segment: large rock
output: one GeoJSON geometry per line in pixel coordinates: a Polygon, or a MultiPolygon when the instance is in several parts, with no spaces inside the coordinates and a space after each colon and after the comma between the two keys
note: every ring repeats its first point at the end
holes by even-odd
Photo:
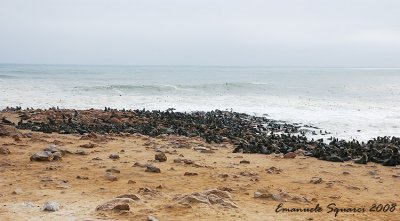
{"type": "Polygon", "coordinates": [[[157,153],[159,154],[155,154],[155,160],[160,161],[158,162],[163,162],[167,161],[167,156],[163,153],[157,153]]]}
{"type": "Polygon", "coordinates": [[[58,202],[52,201],[48,202],[46,202],[43,209],[44,211],[48,211],[53,212],[58,211],[60,206],[58,202]]]}
{"type": "Polygon", "coordinates": [[[0,124],[0,136],[10,136],[19,135],[21,134],[15,127],[7,125],[4,125],[0,124]]]}
{"type": "Polygon", "coordinates": [[[45,151],[41,151],[37,153],[36,153],[30,157],[30,160],[33,161],[53,161],[54,157],[54,156],[51,152],[45,151]]]}
{"type": "Polygon", "coordinates": [[[160,173],[161,171],[159,168],[152,165],[148,165],[145,171],[146,172],[160,173]]]}
{"type": "Polygon", "coordinates": [[[178,196],[173,199],[177,201],[177,202],[181,204],[188,205],[199,204],[214,205],[214,204],[223,206],[229,208],[238,208],[238,206],[231,201],[230,202],[231,196],[229,192],[216,189],[211,189],[203,192],[197,192],[190,194],[178,196]]]}
{"type": "Polygon", "coordinates": [[[116,197],[117,198],[128,198],[136,201],[140,201],[141,200],[139,196],[136,194],[124,194],[116,197]]]}
{"type": "Polygon", "coordinates": [[[130,209],[130,205],[128,204],[132,202],[135,201],[129,198],[117,198],[103,204],[96,207],[96,211],[108,211],[112,210],[117,211],[129,211],[130,209]]]}
{"type": "Polygon", "coordinates": [[[296,154],[293,152],[289,152],[285,154],[284,157],[285,158],[287,158],[292,159],[296,157],[296,154]]]}

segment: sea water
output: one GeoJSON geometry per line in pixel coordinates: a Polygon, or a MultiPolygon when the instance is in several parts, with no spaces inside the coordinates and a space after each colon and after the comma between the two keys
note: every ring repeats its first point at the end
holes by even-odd
{"type": "Polygon", "coordinates": [[[52,107],[82,109],[95,108],[102,109],[106,106],[113,108],[163,110],[174,108],[178,111],[207,111],[217,109],[241,112],[259,116],[266,116],[273,119],[316,126],[338,138],[366,140],[378,136],[400,136],[400,69],[394,68],[286,68],[211,66],[91,66],[69,65],[10,65],[2,64],[0,68],[0,108],[15,106],[42,108],[52,107]]]}

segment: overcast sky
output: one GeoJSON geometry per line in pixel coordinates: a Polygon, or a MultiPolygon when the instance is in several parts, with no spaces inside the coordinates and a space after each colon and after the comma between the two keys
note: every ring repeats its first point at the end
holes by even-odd
{"type": "Polygon", "coordinates": [[[400,0],[140,0],[0,0],[0,63],[84,64],[170,65],[250,65],[273,66],[313,66],[336,67],[400,67],[400,0]]]}

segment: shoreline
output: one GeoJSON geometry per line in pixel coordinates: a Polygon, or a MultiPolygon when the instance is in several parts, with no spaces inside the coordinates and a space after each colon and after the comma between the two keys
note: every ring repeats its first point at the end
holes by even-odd
{"type": "MultiPolygon", "coordinates": [[[[55,108],[45,109],[31,109],[23,110],[17,107],[5,109],[0,112],[0,116],[7,114],[14,118],[13,122],[3,116],[2,123],[14,124],[19,129],[37,131],[47,133],[76,134],[97,133],[104,134],[123,133],[132,134],[137,133],[154,137],[161,135],[177,135],[189,137],[200,137],[208,143],[221,143],[227,141],[234,145],[234,152],[270,154],[286,154],[290,157],[298,154],[309,156],[328,161],[337,162],[353,161],[362,164],[370,162],[380,163],[386,166],[395,166],[400,164],[400,158],[398,154],[400,146],[400,138],[394,137],[378,137],[365,142],[339,140],[333,137],[326,139],[310,140],[305,136],[306,130],[297,124],[290,124],[263,117],[254,116],[242,113],[218,110],[207,112],[175,112],[172,108],[165,111],[129,110],[122,110],[112,109],[107,107],[103,110],[90,109],[86,110],[62,109],[55,108]]],[[[320,130],[320,134],[330,136],[328,132],[320,130]]],[[[308,125],[309,129],[319,129],[308,125]]]]}
{"type": "Polygon", "coordinates": [[[161,220],[290,220],[394,220],[398,213],[398,208],[393,212],[378,212],[370,211],[373,204],[392,205],[400,195],[400,190],[392,187],[397,185],[400,175],[399,167],[386,167],[373,163],[361,165],[350,162],[333,163],[310,157],[298,155],[294,158],[285,158],[283,154],[255,154],[233,153],[234,145],[228,141],[218,144],[205,142],[203,138],[171,135],[163,135],[154,137],[138,134],[50,134],[25,130],[12,130],[11,125],[8,129],[11,135],[0,137],[0,175],[8,179],[0,179],[0,199],[2,203],[0,210],[1,220],[148,220],[152,217],[161,220]],[[44,151],[52,156],[51,160],[37,161],[31,157],[44,151]],[[298,208],[314,208],[318,204],[323,211],[313,213],[299,212],[298,208]],[[43,211],[49,201],[58,206],[54,212],[43,211]],[[293,212],[275,212],[282,203],[282,207],[293,212]],[[350,208],[365,208],[364,212],[356,212],[350,208]],[[338,210],[327,213],[333,209],[332,202],[338,210]],[[117,201],[119,206],[109,203],[117,201]]]}

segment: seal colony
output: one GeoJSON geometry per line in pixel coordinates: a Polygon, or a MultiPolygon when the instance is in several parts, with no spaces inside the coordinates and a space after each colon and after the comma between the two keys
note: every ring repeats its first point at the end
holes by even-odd
{"type": "MultiPolygon", "coordinates": [[[[264,117],[258,117],[240,113],[218,110],[207,112],[174,112],[174,108],[163,111],[135,110],[118,110],[107,107],[102,110],[73,110],[53,108],[43,110],[30,108],[23,111],[21,107],[15,108],[6,108],[1,112],[10,112],[19,114],[20,119],[17,125],[18,129],[37,131],[45,133],[78,134],[98,133],[103,134],[133,134],[137,133],[154,137],[162,135],[177,135],[189,137],[201,137],[208,143],[221,143],[225,141],[231,142],[235,147],[233,152],[269,154],[284,154],[288,156],[295,152],[301,152],[306,156],[311,156],[323,160],[335,162],[353,161],[359,164],[365,164],[369,162],[379,163],[385,166],[395,166],[400,164],[399,150],[400,146],[400,138],[394,137],[378,137],[365,142],[339,140],[333,137],[329,138],[329,144],[322,139],[308,139],[298,125],[283,123],[264,117]]],[[[13,124],[10,120],[3,118],[2,124],[13,124]]]]}
{"type": "MultiPolygon", "coordinates": [[[[357,164],[352,160],[344,162],[330,162],[307,155],[317,149],[322,153],[322,147],[334,149],[324,142],[308,140],[299,125],[280,122],[265,118],[223,111],[180,113],[169,110],[164,112],[136,110],[58,110],[54,108],[47,110],[23,110],[19,108],[10,108],[0,112],[0,178],[0,202],[0,220],[154,220],[285,220],[327,220],[336,218],[343,220],[396,220],[399,211],[396,202],[400,195],[400,188],[393,188],[400,180],[400,166],[387,167],[374,163],[366,165],[357,164]],[[303,211],[281,212],[276,210],[281,203],[283,208],[312,208],[320,204],[320,212],[303,211]],[[352,208],[365,208],[364,212],[356,211],[352,208]],[[264,154],[248,154],[262,150],[264,154]],[[334,213],[330,205],[336,205],[334,213]]],[[[374,144],[378,152],[384,150],[393,155],[397,143],[385,145],[393,141],[377,140],[374,144]]],[[[368,162],[370,155],[365,153],[355,160],[368,162]]],[[[340,147],[350,142],[343,143],[332,138],[331,142],[340,147]]]]}

